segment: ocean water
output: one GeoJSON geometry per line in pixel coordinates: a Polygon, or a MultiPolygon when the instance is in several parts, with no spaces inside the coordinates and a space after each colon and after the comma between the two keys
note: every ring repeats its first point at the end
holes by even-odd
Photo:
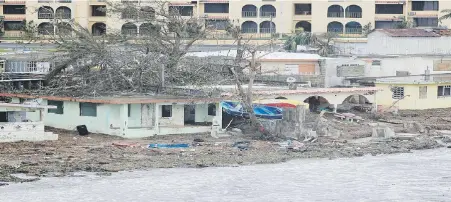
{"type": "Polygon", "coordinates": [[[376,156],[367,156],[358,158],[329,160],[325,159],[313,159],[295,160],[281,164],[220,168],[186,169],[155,169],[147,171],[122,172],[106,177],[97,176],[90,174],[84,177],[45,178],[34,183],[13,184],[8,186],[0,187],[0,202],[54,202],[101,202],[156,201],[160,202],[173,201],[225,202],[234,201],[244,202],[307,201],[404,201],[451,201],[451,149],[437,149],[404,154],[376,156]]]}

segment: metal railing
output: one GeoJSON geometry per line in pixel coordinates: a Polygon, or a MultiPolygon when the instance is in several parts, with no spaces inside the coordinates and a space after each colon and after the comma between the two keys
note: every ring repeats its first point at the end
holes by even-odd
{"type": "Polygon", "coordinates": [[[260,28],[260,33],[276,33],[276,29],[274,28],[260,28]]]}
{"type": "Polygon", "coordinates": [[[38,13],[38,19],[52,19],[54,18],[54,14],[52,13],[38,13]]]}
{"type": "Polygon", "coordinates": [[[362,12],[346,12],[346,18],[362,18],[362,12]]]}
{"type": "Polygon", "coordinates": [[[255,11],[242,11],[242,17],[257,17],[257,12],[255,11]]]}
{"type": "Polygon", "coordinates": [[[240,32],[245,33],[258,33],[258,28],[245,28],[240,30],[242,31],[240,32]]]}
{"type": "Polygon", "coordinates": [[[58,3],[72,3],[72,0],[57,0],[58,3]]]}
{"type": "Polygon", "coordinates": [[[122,29],[121,32],[123,35],[130,36],[137,36],[138,34],[137,29],[122,29]]]}
{"type": "Polygon", "coordinates": [[[296,10],[295,13],[295,15],[310,15],[313,13],[310,11],[300,11],[296,10]]]}
{"type": "Polygon", "coordinates": [[[56,13],[55,18],[60,19],[71,19],[71,13],[56,13]]]}
{"type": "Polygon", "coordinates": [[[358,35],[362,34],[362,28],[346,28],[345,30],[345,34],[351,34],[358,35]]]}
{"type": "Polygon", "coordinates": [[[275,18],[276,16],[276,12],[261,12],[260,15],[260,17],[262,17],[271,18],[269,17],[275,18]]]}
{"type": "Polygon", "coordinates": [[[327,15],[327,17],[332,18],[343,18],[344,16],[344,12],[328,12],[327,15]]]}

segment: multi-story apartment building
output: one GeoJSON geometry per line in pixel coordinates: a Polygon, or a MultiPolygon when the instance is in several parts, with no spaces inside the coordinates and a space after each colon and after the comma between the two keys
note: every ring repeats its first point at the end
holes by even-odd
{"type": "MultiPolygon", "coordinates": [[[[370,24],[372,28],[391,28],[404,19],[414,22],[419,27],[436,27],[440,25],[451,26],[451,20],[439,22],[440,10],[451,9],[451,1],[443,0],[435,1],[425,0],[421,1],[415,0],[387,0],[383,1],[367,0],[254,0],[169,0],[168,9],[177,9],[181,15],[198,17],[206,19],[206,25],[214,26],[219,30],[224,29],[227,20],[241,27],[244,33],[292,33],[301,29],[308,32],[333,32],[341,34],[360,34],[364,26],[370,24]]],[[[55,18],[62,19],[62,24],[66,20],[73,20],[88,29],[95,35],[100,35],[108,32],[120,30],[128,34],[136,34],[146,32],[151,25],[147,24],[127,23],[127,19],[134,16],[122,15],[112,16],[107,14],[103,8],[108,10],[106,0],[0,0],[0,16],[3,16],[5,36],[19,36],[22,20],[31,21],[38,25],[39,33],[44,34],[51,34],[59,30],[50,22],[55,18]]],[[[154,1],[148,0],[127,0],[142,8],[148,8],[150,16],[154,1]]]]}

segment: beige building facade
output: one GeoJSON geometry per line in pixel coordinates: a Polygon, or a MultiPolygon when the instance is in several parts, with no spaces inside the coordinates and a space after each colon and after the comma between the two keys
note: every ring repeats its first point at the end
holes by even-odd
{"type": "MultiPolygon", "coordinates": [[[[444,26],[451,27],[451,21],[447,20],[440,22],[439,17],[443,15],[442,10],[451,9],[451,1],[443,0],[436,1],[398,0],[387,0],[383,1],[367,0],[332,1],[322,0],[317,1],[309,0],[275,0],[271,1],[259,0],[199,0],[195,1],[179,0],[170,0],[166,8],[178,10],[182,16],[191,16],[205,19],[207,25],[212,26],[219,30],[224,29],[227,21],[242,27],[242,32],[250,34],[259,34],[278,33],[287,34],[302,30],[317,33],[332,32],[344,35],[351,35],[360,36],[365,26],[370,24],[372,28],[393,28],[404,19],[414,22],[417,27],[431,27],[444,26]]],[[[20,37],[20,24],[23,20],[32,21],[37,25],[41,34],[51,34],[58,31],[50,22],[54,18],[62,19],[62,24],[66,20],[72,20],[87,28],[95,35],[121,30],[130,34],[139,34],[140,27],[145,29],[145,25],[137,24],[126,24],[128,16],[121,15],[113,16],[103,10],[108,10],[106,0],[29,0],[25,1],[15,0],[0,0],[0,14],[4,19],[4,29],[6,37],[20,37]]],[[[143,0],[127,0],[141,7],[152,7],[155,1],[143,0]]],[[[121,3],[125,0],[115,0],[121,3]]]]}

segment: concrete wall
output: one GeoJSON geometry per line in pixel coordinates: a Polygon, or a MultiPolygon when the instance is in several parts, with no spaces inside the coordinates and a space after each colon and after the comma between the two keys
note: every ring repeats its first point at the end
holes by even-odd
{"type": "Polygon", "coordinates": [[[4,142],[27,141],[37,141],[56,140],[58,139],[58,135],[52,133],[48,133],[44,132],[44,122],[22,122],[6,123],[2,122],[0,125],[0,142],[4,142]]]}
{"type": "MultiPolygon", "coordinates": [[[[377,104],[383,107],[383,108],[387,108],[393,105],[395,108],[402,109],[420,109],[443,108],[447,108],[451,107],[451,97],[437,97],[437,90],[438,84],[390,84],[376,84],[376,87],[382,88],[384,91],[377,92],[376,95],[377,104]],[[404,87],[404,92],[405,98],[401,100],[397,100],[392,98],[392,92],[390,89],[395,86],[404,87]],[[427,96],[420,98],[419,87],[427,85],[427,96]]],[[[451,82],[445,83],[439,85],[451,85],[451,82]]]]}
{"type": "Polygon", "coordinates": [[[448,45],[451,44],[451,37],[390,37],[380,31],[376,31],[368,35],[368,54],[385,55],[395,55],[430,54],[451,54],[451,46],[448,45]]]}
{"type": "Polygon", "coordinates": [[[351,96],[356,95],[361,95],[368,99],[369,103],[375,103],[376,99],[375,94],[371,94],[363,92],[359,93],[343,92],[338,93],[328,92],[320,92],[322,93],[310,94],[300,94],[282,95],[274,94],[270,96],[255,96],[254,100],[255,99],[274,99],[281,96],[286,98],[290,100],[296,100],[302,102],[308,98],[312,96],[320,96],[325,98],[331,105],[338,104],[342,104],[345,99],[351,96]]]}

